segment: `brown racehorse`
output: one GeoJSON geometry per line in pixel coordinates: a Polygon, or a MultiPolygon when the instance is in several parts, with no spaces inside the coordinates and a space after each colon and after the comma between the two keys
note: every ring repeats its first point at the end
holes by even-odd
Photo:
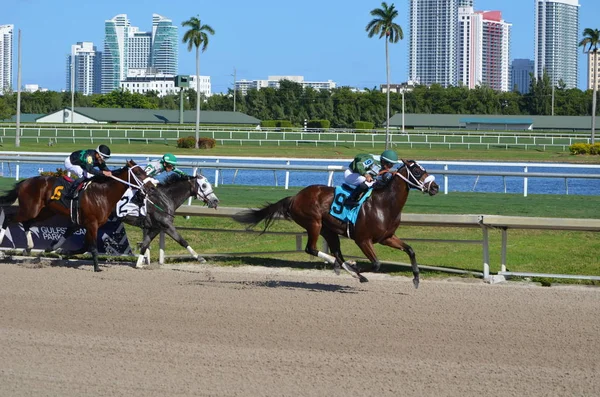
{"type": "MultiPolygon", "coordinates": [[[[79,207],[77,223],[86,229],[85,242],[88,250],[93,254],[94,271],[99,272],[97,242],[98,229],[106,223],[111,213],[129,186],[133,186],[142,189],[147,176],[143,169],[130,159],[123,168],[112,171],[112,177],[100,176],[93,177],[91,184],[79,194],[79,207]]],[[[30,251],[33,246],[30,228],[33,223],[46,219],[56,214],[70,217],[70,200],[61,200],[63,191],[58,187],[57,178],[63,177],[45,176],[39,176],[26,179],[16,184],[14,188],[5,195],[0,197],[0,205],[10,205],[18,199],[19,207],[14,215],[6,217],[0,231],[0,244],[4,236],[7,226],[13,222],[20,222],[23,226],[27,236],[28,246],[26,251],[30,251]]],[[[62,245],[62,241],[54,246],[62,245]]]]}
{"type": "Polygon", "coordinates": [[[308,254],[322,258],[332,264],[337,274],[342,267],[362,282],[368,281],[360,272],[353,262],[345,262],[340,247],[340,234],[352,238],[372,264],[373,271],[379,271],[381,265],[374,250],[374,242],[405,251],[410,258],[414,278],[413,283],[417,289],[419,282],[419,270],[413,249],[394,234],[401,221],[401,212],[407,200],[410,188],[417,189],[432,196],[440,190],[433,177],[429,175],[423,167],[413,160],[403,161],[404,165],[399,171],[382,175],[384,181],[379,188],[374,189],[371,196],[361,207],[354,228],[349,228],[347,224],[333,217],[329,212],[334,199],[335,189],[324,185],[312,185],[303,189],[294,196],[287,197],[275,203],[267,205],[260,209],[244,211],[235,215],[234,219],[251,227],[265,220],[264,230],[266,230],[278,216],[292,220],[307,230],[308,240],[305,250],[308,254]],[[320,234],[324,237],[333,256],[317,250],[317,240],[320,234]]]}

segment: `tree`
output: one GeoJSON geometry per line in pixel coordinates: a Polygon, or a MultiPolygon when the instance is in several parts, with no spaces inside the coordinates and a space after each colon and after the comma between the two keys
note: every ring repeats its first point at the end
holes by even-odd
{"type": "Polygon", "coordinates": [[[188,45],[188,50],[190,53],[195,46],[196,52],[196,95],[196,129],[195,127],[196,139],[195,148],[199,149],[199,135],[200,113],[200,104],[201,100],[200,93],[200,47],[202,52],[205,51],[209,43],[209,38],[208,34],[214,35],[215,31],[210,25],[203,25],[198,17],[191,17],[190,19],[182,23],[182,27],[189,27],[189,30],[186,31],[183,37],[182,41],[188,45]]]}
{"type": "Polygon", "coordinates": [[[592,111],[591,143],[595,144],[595,116],[596,112],[597,90],[598,85],[597,74],[597,58],[598,46],[600,43],[600,31],[597,29],[585,28],[583,32],[584,38],[580,41],[579,46],[583,47],[584,53],[593,53],[593,67],[594,71],[593,78],[593,88],[592,111]]]}
{"type": "Polygon", "coordinates": [[[386,69],[386,86],[387,90],[386,105],[387,118],[386,121],[386,130],[385,149],[389,149],[389,130],[390,108],[390,79],[389,56],[388,43],[394,43],[403,38],[403,31],[399,24],[394,23],[394,19],[399,15],[393,3],[389,6],[385,1],[381,3],[382,8],[378,8],[371,10],[370,15],[374,17],[366,26],[366,30],[370,39],[377,34],[381,38],[385,37],[386,69]]]}

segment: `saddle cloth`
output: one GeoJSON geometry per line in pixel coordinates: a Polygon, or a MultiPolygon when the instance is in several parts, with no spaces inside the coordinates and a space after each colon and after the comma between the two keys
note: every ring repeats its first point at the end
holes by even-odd
{"type": "Polygon", "coordinates": [[[343,222],[348,222],[354,225],[358,216],[361,206],[372,193],[372,188],[368,189],[359,201],[358,205],[353,208],[348,208],[343,205],[345,201],[355,187],[347,184],[343,184],[335,188],[333,200],[329,214],[343,222]]]}
{"type": "Polygon", "coordinates": [[[117,217],[121,218],[129,215],[132,216],[146,216],[147,212],[146,201],[145,197],[142,203],[138,203],[134,198],[138,190],[133,190],[130,186],[126,191],[122,198],[117,202],[115,210],[117,217]]]}

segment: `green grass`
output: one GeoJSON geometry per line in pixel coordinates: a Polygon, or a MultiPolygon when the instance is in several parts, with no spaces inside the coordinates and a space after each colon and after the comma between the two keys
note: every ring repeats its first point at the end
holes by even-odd
{"type": "MultiPolygon", "coordinates": [[[[431,197],[412,192],[405,208],[405,213],[511,215],[518,216],[580,218],[600,218],[600,196],[548,195],[530,195],[452,192],[431,197]]],[[[597,233],[529,230],[510,230],[508,238],[508,270],[527,272],[600,275],[600,240],[597,233]]],[[[216,218],[177,218],[175,222],[178,227],[226,228],[237,232],[203,232],[182,230],[182,234],[199,253],[212,253],[235,252],[241,254],[228,258],[216,258],[210,261],[225,265],[256,264],[297,268],[323,268],[323,262],[302,252],[287,254],[262,254],[252,258],[243,252],[295,250],[295,240],[292,236],[247,234],[238,231],[244,228],[228,219],[216,218]]],[[[336,146],[291,145],[238,146],[234,145],[220,146],[210,150],[180,149],[160,143],[134,145],[111,144],[112,153],[144,153],[157,155],[169,152],[181,155],[324,158],[351,158],[358,152],[380,152],[384,146],[336,146]]],[[[419,242],[410,239],[453,239],[480,240],[482,236],[480,229],[417,227],[400,226],[397,235],[408,240],[415,251],[420,264],[482,271],[481,245],[419,242]]],[[[421,160],[538,161],[585,163],[600,163],[600,156],[573,156],[566,152],[554,151],[511,149],[472,149],[411,148],[405,145],[395,147],[401,157],[421,160]]],[[[296,193],[298,188],[286,190],[280,187],[258,187],[222,185],[215,189],[223,205],[231,207],[258,207],[296,193]]],[[[76,143],[62,143],[48,148],[47,142],[35,143],[24,141],[18,151],[68,152],[88,147],[90,142],[76,143]]],[[[493,229],[490,233],[491,272],[498,272],[500,264],[501,232],[493,229]]],[[[408,257],[403,253],[381,246],[376,246],[380,260],[408,262],[408,257]]],[[[295,223],[280,221],[273,226],[272,231],[303,232],[295,223]]],[[[344,239],[341,247],[347,256],[363,256],[353,242],[344,239]]],[[[167,254],[172,255],[186,255],[187,251],[167,237],[167,254]]],[[[128,226],[127,230],[132,246],[142,238],[140,230],[128,226]]],[[[410,275],[406,267],[384,266],[386,272],[410,275]]],[[[14,184],[14,180],[0,178],[0,190],[6,190],[14,184]]],[[[5,141],[1,149],[7,151],[17,150],[12,143],[5,141]]],[[[424,277],[432,277],[438,274],[424,272],[424,277]]],[[[367,267],[366,261],[359,261],[362,266],[367,267]]],[[[155,261],[157,243],[153,252],[155,261]]]]}

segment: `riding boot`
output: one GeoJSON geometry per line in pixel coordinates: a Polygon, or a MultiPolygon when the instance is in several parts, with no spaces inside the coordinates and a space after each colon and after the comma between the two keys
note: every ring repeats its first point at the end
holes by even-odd
{"type": "Polygon", "coordinates": [[[344,206],[348,208],[353,208],[357,206],[359,201],[362,194],[362,193],[367,191],[369,187],[368,186],[365,182],[362,183],[356,186],[348,198],[344,201],[344,206]]]}
{"type": "Polygon", "coordinates": [[[73,181],[67,193],[64,197],[66,198],[64,199],[75,199],[76,194],[76,190],[77,188],[85,179],[84,177],[80,177],[73,181]]]}

